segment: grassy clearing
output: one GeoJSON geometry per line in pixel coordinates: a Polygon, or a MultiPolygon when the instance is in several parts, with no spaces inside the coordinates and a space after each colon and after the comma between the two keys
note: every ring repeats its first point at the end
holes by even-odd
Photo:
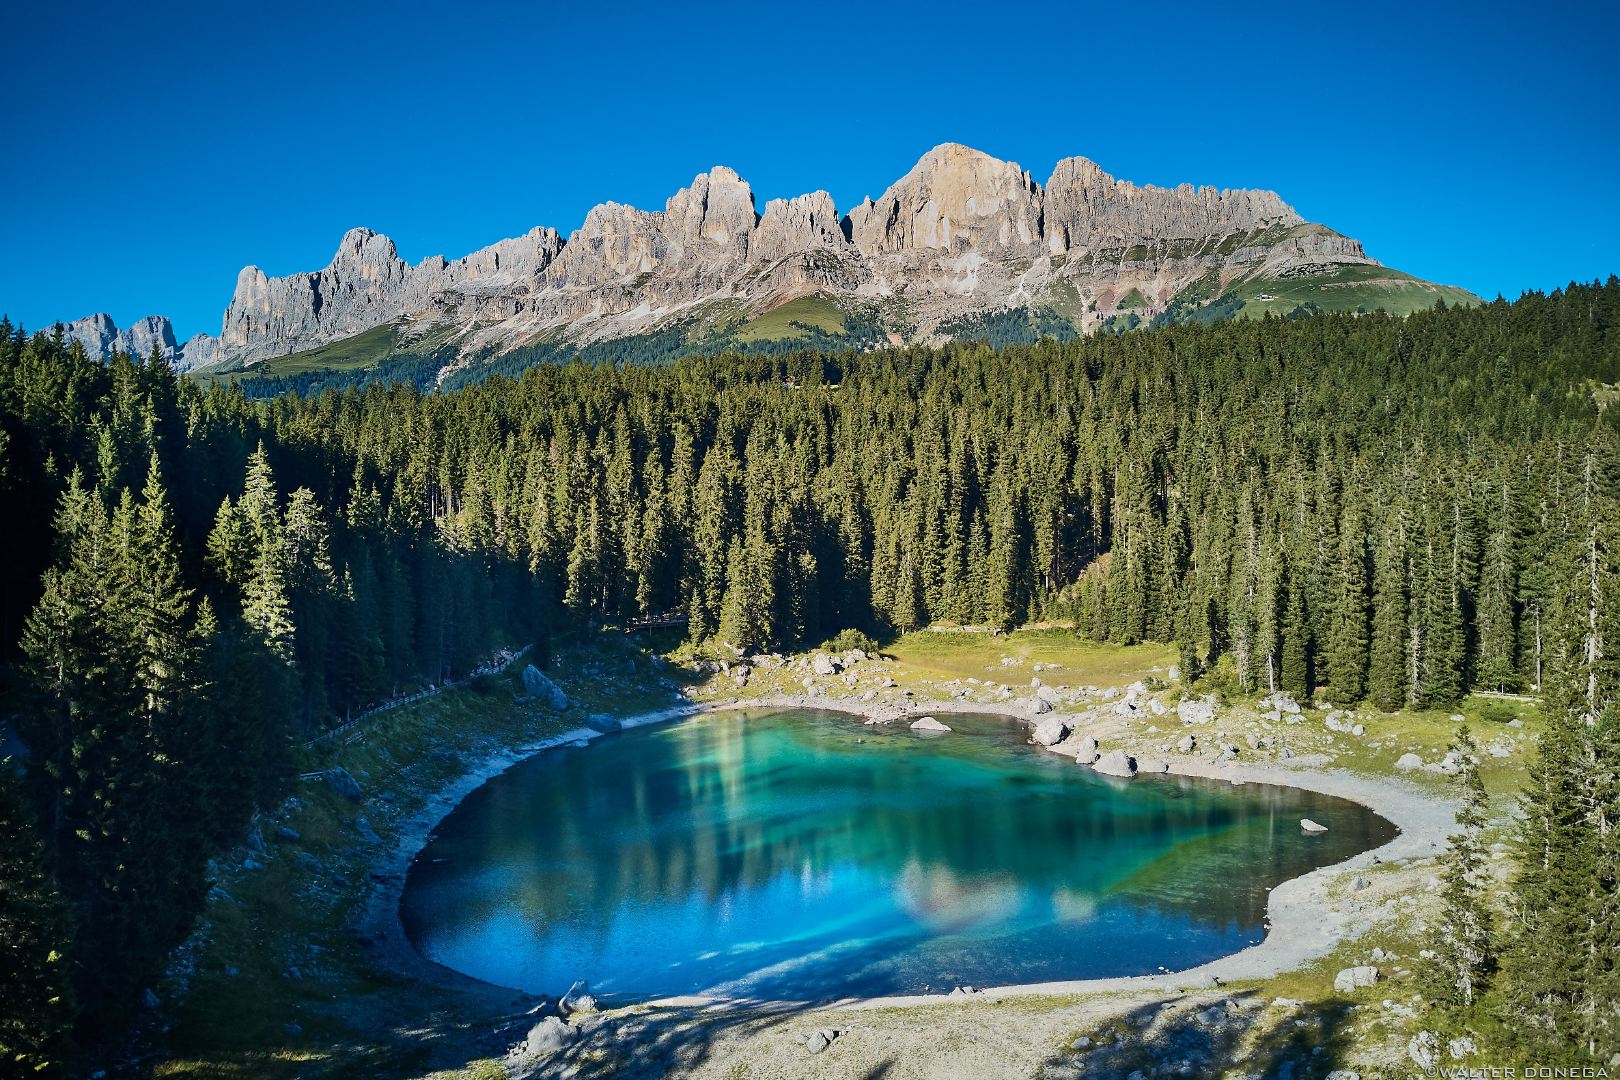
{"type": "Polygon", "coordinates": [[[1479,298],[1460,288],[1431,283],[1402,272],[1380,266],[1345,265],[1326,273],[1292,278],[1257,277],[1237,284],[1230,291],[1243,301],[1239,317],[1258,318],[1267,314],[1286,315],[1301,305],[1309,303],[1324,311],[1346,312],[1383,310],[1401,316],[1428,309],[1441,299],[1449,305],[1479,304],[1479,298]]]}
{"type": "Polygon", "coordinates": [[[964,679],[968,677],[1017,685],[1035,677],[1034,664],[1043,665],[1038,677],[1052,684],[1116,686],[1156,677],[1163,680],[1176,657],[1173,648],[1152,644],[1123,646],[1082,641],[1071,629],[1053,627],[996,634],[980,631],[923,631],[905,635],[883,650],[895,657],[904,670],[918,678],[964,679]]]}
{"type": "Polygon", "coordinates": [[[745,343],[758,341],[786,339],[805,335],[804,326],[810,326],[832,335],[845,334],[847,327],[844,314],[826,295],[818,293],[792,300],[760,315],[739,328],[734,336],[737,341],[745,343]]]}
{"type": "Polygon", "coordinates": [[[1143,309],[1150,306],[1149,302],[1137,287],[1133,287],[1116,303],[1116,309],[1121,311],[1131,309],[1143,309]]]}

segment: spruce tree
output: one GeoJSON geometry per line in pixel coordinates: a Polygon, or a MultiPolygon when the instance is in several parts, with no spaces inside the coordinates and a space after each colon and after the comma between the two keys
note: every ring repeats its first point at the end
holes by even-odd
{"type": "Polygon", "coordinates": [[[1340,543],[1332,579],[1333,599],[1330,628],[1325,651],[1326,675],[1334,702],[1351,704],[1361,700],[1367,691],[1368,645],[1368,598],[1366,540],[1363,519],[1358,510],[1347,510],[1340,534],[1340,543]]]}
{"type": "Polygon", "coordinates": [[[1431,942],[1433,957],[1427,960],[1429,996],[1434,1003],[1451,1011],[1471,1010],[1487,987],[1497,962],[1488,897],[1493,885],[1483,838],[1488,808],[1478,766],[1478,748],[1466,724],[1461,726],[1450,749],[1459,767],[1454,779],[1462,800],[1457,816],[1458,832],[1450,837],[1450,859],[1442,876],[1443,910],[1431,942]]]}

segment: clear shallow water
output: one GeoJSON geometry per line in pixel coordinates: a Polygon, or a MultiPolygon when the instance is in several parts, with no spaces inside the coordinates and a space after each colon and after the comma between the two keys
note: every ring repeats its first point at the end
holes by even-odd
{"type": "Polygon", "coordinates": [[[1295,789],[1156,776],[1118,782],[1024,743],[1028,726],[1000,716],[946,716],[952,734],[922,737],[903,727],[865,727],[845,714],[797,710],[717,714],[541,753],[473,792],[445,821],[409,872],[400,912],[411,940],[430,960],[493,983],[554,995],[582,977],[600,994],[634,997],[713,993],[800,1000],[1136,974],[1194,966],[1261,940],[1268,887],[1382,843],[1395,835],[1393,825],[1356,804],[1295,789]],[[1301,816],[1329,826],[1326,834],[1302,834],[1301,816]]]}

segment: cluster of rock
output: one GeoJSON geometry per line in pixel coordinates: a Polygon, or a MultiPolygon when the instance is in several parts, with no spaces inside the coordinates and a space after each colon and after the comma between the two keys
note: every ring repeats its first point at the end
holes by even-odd
{"type": "Polygon", "coordinates": [[[178,346],[166,320],[153,316],[122,332],[103,314],[70,324],[70,331],[98,354],[157,343],[183,369],[224,361],[250,362],[315,347],[394,322],[406,333],[436,325],[462,328],[461,350],[510,348],[556,330],[576,341],[611,340],[692,318],[717,305],[758,314],[792,298],[817,293],[860,304],[901,297],[923,338],[954,317],[1082,299],[1073,317],[1088,330],[1134,293],[1156,311],[1188,285],[1214,271],[1222,283],[1254,274],[1310,273],[1345,264],[1375,265],[1358,242],[1304,220],[1272,191],[1142,186],[1117,180],[1083,157],[1060,160],[1044,188],[1019,166],[955,143],[931,149],[904,178],[840,216],[826,191],[768,201],[761,213],[749,184],[726,166],[701,174],[654,212],[609,202],[593,208],[570,237],[543,226],[451,261],[437,255],[409,265],[388,238],[363,228],[345,234],[331,263],[315,272],[272,278],[253,265],[241,270],[218,337],[199,335],[178,346]]]}
{"type": "MultiPolygon", "coordinates": [[[[579,1019],[599,1011],[599,1002],[590,992],[586,982],[579,980],[574,982],[567,993],[558,1001],[555,1014],[540,1016],[529,1028],[522,1041],[509,1048],[506,1059],[509,1074],[519,1078],[541,1074],[555,1058],[579,1041],[584,1032],[579,1019]]],[[[543,1001],[529,1013],[536,1016],[547,1007],[543,1001]]]]}

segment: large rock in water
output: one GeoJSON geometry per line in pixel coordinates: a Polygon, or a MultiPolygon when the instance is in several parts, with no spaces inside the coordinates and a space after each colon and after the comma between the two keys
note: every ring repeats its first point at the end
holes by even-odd
{"type": "Polygon", "coordinates": [[[942,733],[950,732],[952,729],[940,722],[932,716],[925,716],[910,724],[911,731],[942,733]]]}
{"type": "Polygon", "coordinates": [[[1132,777],[1136,771],[1136,762],[1126,751],[1117,749],[1103,754],[1092,766],[1095,771],[1108,775],[1124,777],[1132,777]]]}
{"type": "Polygon", "coordinates": [[[1039,745],[1048,747],[1062,741],[1068,734],[1070,729],[1062,719],[1054,716],[1046,718],[1035,724],[1032,734],[1032,741],[1039,745]]]}
{"type": "Polygon", "coordinates": [[[564,692],[533,664],[528,664],[522,674],[525,691],[531,698],[542,702],[559,712],[566,711],[569,707],[569,700],[564,692]]]}

